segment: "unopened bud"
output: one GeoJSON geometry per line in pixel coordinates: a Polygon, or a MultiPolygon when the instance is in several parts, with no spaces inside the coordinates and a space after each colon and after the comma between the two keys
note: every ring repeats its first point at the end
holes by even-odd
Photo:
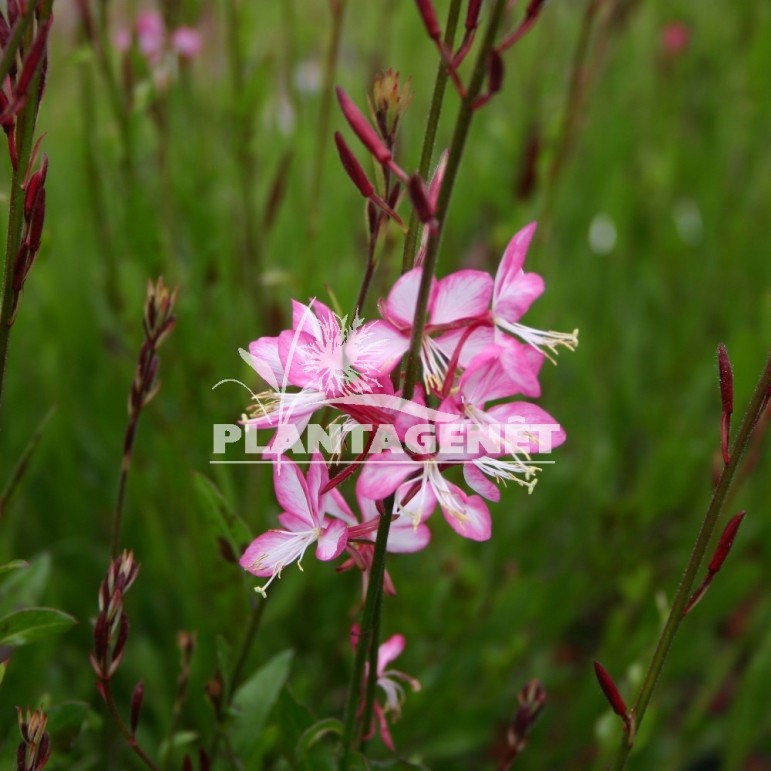
{"type": "Polygon", "coordinates": [[[35,205],[38,194],[41,190],[45,182],[47,172],[48,160],[47,155],[43,155],[41,167],[38,171],[31,175],[26,187],[25,194],[24,213],[26,221],[29,221],[35,205]]]}
{"type": "Polygon", "coordinates": [[[465,22],[465,29],[470,32],[476,29],[478,25],[478,21],[482,0],[469,0],[465,22]]]}
{"type": "Polygon", "coordinates": [[[353,153],[347,145],[339,132],[335,132],[334,136],[335,142],[340,158],[342,164],[346,172],[361,194],[365,198],[370,198],[374,192],[374,188],[366,174],[353,153]]]}
{"type": "Polygon", "coordinates": [[[361,112],[342,88],[338,86],[336,92],[339,103],[344,116],[359,139],[381,165],[386,166],[391,160],[391,153],[361,112]]]}
{"type": "Polygon", "coordinates": [[[733,382],[733,373],[726,347],[721,343],[718,347],[718,361],[722,411],[721,418],[721,449],[725,465],[730,462],[729,446],[730,434],[730,421],[733,410],[734,393],[733,382]]]}
{"type": "Polygon", "coordinates": [[[594,668],[597,679],[602,690],[607,700],[614,712],[622,718],[627,725],[629,720],[627,707],[619,691],[612,678],[605,668],[598,662],[594,660],[594,668]]]}
{"type": "Polygon", "coordinates": [[[16,84],[16,89],[17,101],[26,94],[28,88],[45,54],[48,34],[50,22],[44,25],[39,29],[35,38],[24,61],[21,73],[16,84]]]}
{"type": "Polygon", "coordinates": [[[725,526],[715,550],[714,554],[708,568],[713,574],[718,572],[730,551],[739,528],[746,514],[746,511],[741,511],[732,517],[725,526]]]}
{"type": "Polygon", "coordinates": [[[437,41],[441,36],[441,29],[431,0],[416,0],[417,6],[430,38],[437,41]]]}
{"type": "Polygon", "coordinates": [[[131,735],[135,736],[138,724],[144,696],[144,686],[142,681],[140,680],[136,685],[132,693],[130,719],[131,735]]]}
{"type": "Polygon", "coordinates": [[[502,85],[504,73],[504,63],[501,55],[497,50],[493,49],[489,52],[488,65],[488,88],[491,95],[499,92],[502,85]]]}

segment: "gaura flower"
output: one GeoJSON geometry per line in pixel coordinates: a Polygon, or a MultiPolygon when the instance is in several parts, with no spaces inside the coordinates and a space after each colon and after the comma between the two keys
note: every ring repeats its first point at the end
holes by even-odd
{"type": "Polygon", "coordinates": [[[300,562],[307,548],[316,543],[316,558],[323,561],[333,560],[341,554],[348,540],[348,527],[341,517],[348,518],[354,516],[337,489],[320,494],[328,480],[328,470],[320,454],[314,453],[305,477],[294,461],[281,457],[274,465],[274,487],[277,499],[283,510],[278,518],[283,528],[270,530],[256,538],[245,551],[239,562],[242,568],[259,577],[269,577],[268,583],[255,589],[264,596],[267,588],[288,563],[300,562]]]}
{"type": "MultiPolygon", "coordinates": [[[[403,651],[407,642],[403,634],[395,634],[382,643],[378,648],[377,669],[377,686],[383,691],[385,698],[382,704],[375,703],[373,710],[382,741],[392,752],[395,748],[388,724],[389,715],[392,721],[398,720],[405,697],[404,682],[415,692],[420,690],[421,686],[418,680],[401,671],[387,668],[403,651]]],[[[357,624],[351,629],[351,639],[355,650],[358,644],[360,630],[357,624]]],[[[374,733],[374,726],[368,726],[366,738],[370,738],[374,733]]],[[[368,681],[369,662],[365,667],[364,685],[368,681]]]]}
{"type": "MultiPolygon", "coordinates": [[[[455,272],[438,281],[432,277],[427,308],[428,313],[420,354],[426,388],[440,391],[444,384],[451,352],[431,336],[434,332],[446,330],[454,325],[470,326],[475,321],[482,323],[487,313],[493,288],[493,282],[490,275],[482,271],[469,269],[455,272]]],[[[380,301],[379,307],[386,325],[379,329],[384,344],[398,359],[405,354],[409,347],[423,268],[419,267],[407,272],[397,280],[385,300],[380,301]]]]}
{"type": "Polygon", "coordinates": [[[537,330],[519,323],[519,319],[526,313],[533,301],[543,293],[545,287],[543,279],[537,274],[524,272],[522,268],[531,240],[536,228],[536,223],[531,223],[516,234],[508,244],[496,273],[492,297],[492,307],[491,318],[497,332],[495,342],[500,342],[502,332],[515,335],[553,361],[552,353],[556,355],[558,346],[562,345],[574,351],[578,344],[578,330],[568,333],[537,330]]]}

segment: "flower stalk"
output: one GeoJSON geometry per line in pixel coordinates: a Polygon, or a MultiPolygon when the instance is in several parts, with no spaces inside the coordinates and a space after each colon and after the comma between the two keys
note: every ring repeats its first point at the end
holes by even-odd
{"type": "Polygon", "coordinates": [[[124,441],[117,497],[113,516],[111,549],[113,557],[117,556],[119,548],[120,534],[128,473],[130,469],[135,438],[140,415],[144,407],[154,398],[161,386],[157,376],[160,362],[157,352],[164,339],[174,328],[176,321],[173,311],[176,298],[176,289],[170,290],[160,277],[155,284],[148,282],[147,294],[144,317],[144,340],[139,353],[137,365],[129,396],[128,407],[129,417],[124,441]]]}
{"type": "MultiPolygon", "coordinates": [[[[729,461],[725,466],[719,478],[683,575],[673,600],[667,620],[657,642],[655,650],[633,708],[637,725],[641,724],[655,687],[677,633],[687,610],[695,578],[721,515],[730,488],[757,421],[765,407],[771,387],[771,356],[770,354],[751,398],[731,451],[729,461]]],[[[625,737],[620,744],[612,767],[614,771],[619,771],[624,768],[632,747],[625,737]]]]}
{"type": "MultiPolygon", "coordinates": [[[[451,194],[457,175],[474,112],[474,102],[481,92],[486,72],[488,55],[493,46],[506,4],[505,0],[497,0],[492,7],[484,38],[471,79],[457,117],[446,170],[435,214],[436,222],[429,239],[416,308],[415,319],[405,374],[403,398],[411,400],[416,385],[420,362],[420,350],[426,321],[430,284],[435,271],[439,244],[451,194]]],[[[389,535],[394,498],[387,499],[379,520],[369,584],[362,616],[360,638],[354,662],[344,720],[343,746],[339,767],[343,771],[347,770],[354,741],[354,727],[360,686],[370,651],[377,650],[378,642],[376,631],[379,626],[379,612],[382,605],[382,596],[385,568],[386,546],[389,535]]],[[[367,684],[363,715],[371,715],[373,709],[374,685],[367,684]]],[[[376,678],[376,668],[370,666],[369,679],[376,678]]]]}

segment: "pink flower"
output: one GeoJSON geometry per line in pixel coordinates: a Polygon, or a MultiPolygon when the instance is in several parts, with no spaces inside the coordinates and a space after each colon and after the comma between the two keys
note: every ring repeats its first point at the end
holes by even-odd
{"type": "Polygon", "coordinates": [[[491,345],[474,358],[462,375],[453,394],[441,403],[440,412],[457,414],[467,429],[467,437],[476,432],[479,453],[466,458],[464,465],[464,479],[473,490],[489,500],[497,501],[501,497],[497,487],[483,476],[487,474],[497,481],[511,480],[525,487],[531,492],[536,483],[535,474],[539,469],[531,463],[530,453],[540,451],[540,431],[546,432],[550,449],[565,441],[565,433],[550,415],[537,406],[524,402],[507,402],[487,408],[486,404],[519,393],[538,397],[540,390],[536,376],[541,357],[538,353],[511,340],[507,340],[508,351],[506,357],[501,346],[491,345]],[[531,435],[532,426],[539,426],[539,433],[531,435]]]}
{"type": "Polygon", "coordinates": [[[536,228],[536,223],[531,223],[516,234],[511,240],[504,253],[495,277],[492,301],[492,319],[497,331],[495,342],[500,342],[502,332],[513,334],[552,360],[552,356],[544,352],[544,347],[553,354],[557,354],[557,346],[563,345],[573,351],[578,344],[578,329],[571,333],[545,332],[522,325],[519,320],[544,290],[544,280],[537,274],[524,272],[522,268],[531,240],[536,228]]]}
{"type": "Polygon", "coordinates": [[[404,503],[395,502],[395,512],[409,514],[415,527],[431,514],[438,502],[448,524],[461,536],[478,541],[489,540],[491,533],[491,522],[488,507],[478,495],[469,496],[461,488],[445,479],[442,474],[442,464],[436,454],[429,454],[416,458],[403,453],[388,451],[371,456],[362,470],[357,483],[357,496],[382,500],[398,490],[406,491],[402,501],[407,498],[411,509],[406,509],[404,503]]]}
{"type": "Polygon", "coordinates": [[[363,323],[357,320],[348,328],[345,318],[338,317],[323,303],[313,300],[307,306],[293,300],[293,326],[276,337],[263,337],[251,343],[248,352],[240,350],[241,356],[268,384],[272,390],[256,395],[247,424],[256,428],[276,427],[290,422],[301,431],[317,409],[333,403],[351,414],[365,413],[364,422],[370,417],[365,404],[357,407],[354,400],[347,406],[345,397],[366,394],[393,392],[387,376],[400,359],[388,345],[388,335],[382,334],[386,324],[381,321],[363,323]],[[299,392],[287,391],[288,386],[300,388],[299,392]]]}
{"type": "Polygon", "coordinates": [[[320,493],[329,479],[327,468],[320,454],[314,454],[305,477],[294,462],[286,458],[281,458],[274,464],[274,487],[277,499],[283,510],[278,518],[284,529],[272,529],[256,538],[246,550],[240,560],[240,566],[257,577],[270,577],[267,583],[255,590],[264,595],[267,588],[288,564],[301,560],[307,548],[316,542],[316,557],[324,562],[340,556],[348,540],[346,522],[334,515],[342,514],[346,518],[353,516],[341,495],[335,489],[324,495],[320,493]]]}
{"type": "MultiPolygon", "coordinates": [[[[468,327],[485,323],[493,287],[491,276],[482,271],[468,269],[453,273],[438,281],[432,277],[427,308],[428,314],[420,354],[426,387],[440,392],[444,385],[452,352],[431,336],[433,332],[446,330],[451,327],[468,327]]],[[[397,280],[386,299],[380,301],[380,309],[386,325],[378,330],[382,334],[384,344],[393,355],[400,357],[408,350],[423,268],[418,267],[408,271],[397,280]]]]}
{"type": "Polygon", "coordinates": [[[691,34],[690,28],[684,22],[669,22],[663,28],[661,32],[661,44],[664,52],[670,56],[677,56],[687,49],[690,42],[691,34]]]}
{"type": "MultiPolygon", "coordinates": [[[[388,716],[393,721],[398,720],[405,697],[404,682],[415,692],[420,690],[421,686],[419,681],[403,672],[388,668],[393,661],[400,656],[406,645],[406,638],[400,634],[395,634],[382,643],[378,648],[377,669],[377,685],[384,693],[385,699],[382,704],[374,703],[374,718],[377,722],[381,738],[386,746],[392,751],[395,749],[388,724],[388,716]]],[[[355,650],[358,644],[360,632],[358,625],[354,625],[351,631],[351,639],[355,650]]],[[[368,726],[366,738],[370,738],[374,732],[374,726],[368,726]]],[[[364,683],[368,680],[369,664],[366,665],[364,683]]]]}
{"type": "Polygon", "coordinates": [[[159,63],[165,49],[166,35],[165,23],[161,14],[156,11],[144,11],[137,16],[136,27],[139,50],[153,64],[159,63]]]}
{"type": "Polygon", "coordinates": [[[182,26],[173,31],[171,38],[171,48],[183,59],[192,59],[198,56],[202,47],[202,38],[199,31],[191,27],[182,26]]]}

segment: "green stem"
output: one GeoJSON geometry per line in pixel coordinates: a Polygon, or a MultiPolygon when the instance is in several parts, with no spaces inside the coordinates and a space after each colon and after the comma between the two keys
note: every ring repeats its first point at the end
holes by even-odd
{"type": "Polygon", "coordinates": [[[231,113],[234,151],[240,190],[239,232],[240,248],[240,279],[250,289],[263,320],[267,318],[267,310],[263,302],[261,242],[256,229],[257,218],[254,182],[257,177],[257,159],[252,145],[253,141],[252,112],[245,107],[243,97],[246,87],[241,12],[241,4],[235,0],[225,3],[225,18],[228,52],[228,61],[232,93],[231,113]]]}
{"type": "Polygon", "coordinates": [[[322,99],[317,137],[317,142],[312,179],[309,212],[308,228],[311,236],[315,236],[317,231],[320,213],[322,178],[327,149],[329,145],[329,129],[334,89],[333,87],[342,34],[345,12],[347,5],[347,0],[333,0],[331,4],[332,20],[332,34],[325,63],[322,99]]]}
{"type": "Polygon", "coordinates": [[[403,398],[411,399],[417,379],[420,361],[420,352],[426,320],[429,292],[435,270],[440,242],[452,193],[474,113],[473,103],[480,94],[487,70],[487,59],[494,42],[506,4],[506,0],[495,0],[465,99],[462,100],[451,143],[444,180],[438,198],[435,230],[429,238],[416,307],[416,312],[405,373],[403,398]]]}
{"type": "MultiPolygon", "coordinates": [[[[421,178],[427,179],[429,174],[431,161],[448,78],[447,68],[444,62],[440,61],[437,72],[424,137],[418,171],[421,178]]],[[[417,241],[420,224],[416,214],[413,210],[410,218],[409,227],[404,246],[402,265],[402,273],[407,272],[412,267],[417,245],[417,241]]],[[[448,50],[453,51],[460,8],[460,0],[451,0],[445,29],[444,42],[448,50]]]]}
{"type": "MultiPolygon", "coordinates": [[[[417,305],[402,397],[411,400],[416,385],[422,337],[427,314],[428,292],[436,264],[439,243],[450,199],[474,112],[473,103],[481,92],[485,77],[488,54],[493,46],[506,4],[506,0],[495,0],[465,99],[461,103],[452,139],[445,176],[439,197],[436,215],[437,225],[429,238],[417,305]]],[[[366,661],[371,654],[376,662],[378,640],[376,634],[378,628],[386,560],[386,549],[392,517],[394,497],[390,496],[384,503],[384,508],[379,520],[368,588],[363,611],[360,632],[348,694],[344,720],[343,746],[339,767],[340,771],[347,771],[354,738],[357,711],[366,661]]],[[[364,715],[371,714],[374,685],[377,675],[376,666],[371,666],[365,697],[364,715]]]]}
{"type": "Polygon", "coordinates": [[[380,515],[369,581],[355,653],[353,672],[350,680],[344,716],[344,729],[342,743],[342,752],[338,768],[342,771],[348,771],[350,756],[355,739],[356,718],[366,663],[372,644],[376,647],[377,641],[373,639],[385,568],[386,547],[394,500],[391,495],[384,503],[383,513],[380,515]]]}
{"type": "Polygon", "coordinates": [[[236,661],[228,679],[228,689],[224,699],[224,705],[220,706],[217,716],[217,724],[209,751],[210,762],[213,766],[218,755],[220,743],[223,738],[228,739],[224,726],[232,699],[236,689],[236,685],[240,682],[254,641],[258,632],[266,604],[265,600],[259,600],[253,607],[249,624],[241,641],[236,661]]]}
{"type": "MultiPolygon", "coordinates": [[[[765,405],[771,386],[771,355],[769,355],[763,372],[752,396],[732,449],[729,463],[725,466],[715,489],[688,562],[672,603],[668,618],[658,640],[657,645],[633,709],[636,727],[640,725],[676,634],[684,617],[683,612],[691,594],[694,581],[721,514],[729,489],[755,426],[765,405]]],[[[624,768],[632,746],[626,735],[622,739],[612,768],[617,771],[624,768]]]]}

